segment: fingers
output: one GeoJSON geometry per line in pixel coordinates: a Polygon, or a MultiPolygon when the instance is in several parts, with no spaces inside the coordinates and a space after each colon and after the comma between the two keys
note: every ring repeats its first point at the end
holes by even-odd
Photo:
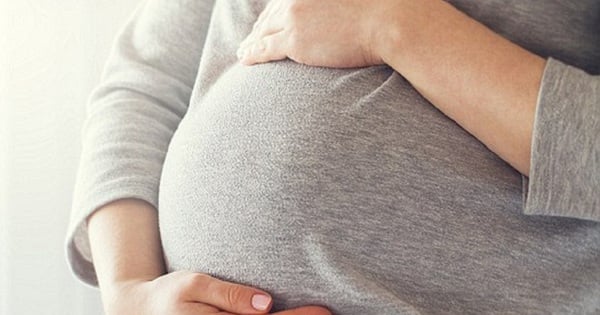
{"type": "Polygon", "coordinates": [[[187,302],[195,302],[208,304],[226,312],[241,314],[260,314],[265,313],[272,307],[272,298],[265,292],[254,288],[217,279],[206,274],[198,273],[191,273],[182,278],[182,282],[181,286],[182,292],[181,297],[187,302]]]}
{"type": "Polygon", "coordinates": [[[259,15],[258,19],[254,25],[252,31],[241,43],[237,53],[238,57],[242,63],[248,65],[252,64],[284,59],[286,56],[282,53],[283,47],[279,46],[284,43],[284,39],[283,35],[285,28],[286,15],[283,9],[283,1],[270,1],[264,11],[259,15]]]}
{"type": "Polygon", "coordinates": [[[331,315],[332,313],[327,309],[322,307],[316,306],[304,306],[306,307],[301,307],[289,310],[281,311],[282,312],[271,313],[274,315],[331,315]]]}
{"type": "Polygon", "coordinates": [[[281,60],[287,57],[286,51],[287,44],[286,46],[287,37],[284,31],[280,31],[280,32],[269,35],[249,45],[238,50],[238,57],[242,64],[249,65],[271,61],[281,60]]]}
{"type": "Polygon", "coordinates": [[[249,35],[240,43],[240,48],[244,48],[250,45],[254,42],[265,36],[281,31],[283,28],[283,24],[279,14],[277,14],[277,4],[280,4],[281,1],[270,1],[267,6],[264,10],[259,16],[256,22],[254,23],[253,28],[249,35]]]}
{"type": "Polygon", "coordinates": [[[257,29],[261,24],[270,14],[274,9],[274,6],[280,1],[269,1],[264,9],[258,17],[256,22],[255,22],[253,26],[253,30],[257,29]]]}
{"type": "Polygon", "coordinates": [[[261,37],[266,35],[271,34],[283,28],[284,22],[285,21],[284,17],[281,13],[281,5],[282,1],[270,1],[266,8],[259,16],[256,22],[254,23],[252,31],[248,37],[248,38],[257,37],[261,37]]]}
{"type": "Polygon", "coordinates": [[[244,50],[250,47],[259,42],[266,37],[283,31],[283,28],[271,28],[269,29],[263,30],[251,33],[242,43],[240,43],[239,49],[238,51],[244,50]]]}

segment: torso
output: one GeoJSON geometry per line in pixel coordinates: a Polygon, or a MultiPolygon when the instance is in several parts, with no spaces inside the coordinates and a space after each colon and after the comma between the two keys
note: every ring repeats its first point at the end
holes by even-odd
{"type": "MultiPolygon", "coordinates": [[[[264,1],[217,1],[214,17],[189,110],[171,142],[163,170],[159,205],[161,236],[169,270],[185,269],[205,272],[226,280],[252,285],[272,293],[275,299],[274,310],[310,304],[326,305],[336,314],[406,314],[545,313],[558,310],[590,311],[585,307],[600,307],[600,225],[591,221],[522,215],[522,176],[421,97],[400,75],[386,66],[344,70],[309,67],[285,61],[250,67],[237,65],[234,52],[264,5],[264,1]]],[[[591,72],[600,70],[600,43],[583,42],[598,33],[575,32],[590,20],[574,21],[570,30],[547,26],[540,14],[590,14],[595,11],[595,28],[599,25],[600,1],[584,1],[577,5],[559,1],[545,1],[538,7],[518,1],[455,1],[455,5],[517,42],[524,41],[538,54],[554,54],[591,72]],[[550,33],[574,30],[573,43],[555,42],[550,33]],[[525,16],[519,26],[508,17],[518,13],[525,16]]]]}

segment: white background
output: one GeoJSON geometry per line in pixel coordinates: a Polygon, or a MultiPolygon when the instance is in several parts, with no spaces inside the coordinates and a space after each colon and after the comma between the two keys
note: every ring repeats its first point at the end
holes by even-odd
{"type": "Polygon", "coordinates": [[[94,315],[102,314],[99,292],[79,282],[70,272],[66,263],[64,241],[70,211],[72,191],[81,147],[80,133],[85,113],[85,105],[91,91],[99,81],[101,72],[115,36],[140,0],[0,0],[0,315],[73,315],[77,314],[94,315]]]}

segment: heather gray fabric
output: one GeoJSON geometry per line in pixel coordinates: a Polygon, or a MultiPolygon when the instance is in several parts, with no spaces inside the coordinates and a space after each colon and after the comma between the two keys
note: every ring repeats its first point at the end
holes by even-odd
{"type": "Polygon", "coordinates": [[[336,314],[600,314],[600,77],[600,1],[534,1],[466,0],[450,2],[513,41],[549,59],[544,74],[535,123],[531,177],[527,180],[420,96],[403,77],[386,66],[342,70],[310,67],[284,61],[249,67],[239,65],[234,57],[238,44],[248,33],[266,1],[219,0],[215,3],[196,0],[145,1],[119,36],[100,85],[91,97],[67,243],[69,265],[81,280],[95,286],[97,282],[90,257],[85,218],[105,203],[125,197],[141,198],[158,207],[164,253],[170,271],[188,269],[264,289],[274,296],[274,310],[310,304],[326,305],[336,314]]]}
{"type": "MultiPolygon", "coordinates": [[[[532,179],[524,213],[576,217],[584,219],[600,221],[600,77],[592,78],[584,72],[551,60],[544,74],[544,83],[539,98],[534,133],[532,168],[530,174],[532,179]],[[569,162],[574,159],[576,163],[569,162]]],[[[595,43],[600,43],[599,37],[595,43]]]]}

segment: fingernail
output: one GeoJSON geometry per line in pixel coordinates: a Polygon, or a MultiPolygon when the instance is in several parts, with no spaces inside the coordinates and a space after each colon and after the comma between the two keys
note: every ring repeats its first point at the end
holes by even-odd
{"type": "Polygon", "coordinates": [[[252,306],[256,309],[260,311],[266,310],[271,300],[272,299],[268,296],[260,294],[254,294],[252,298],[252,306]]]}

